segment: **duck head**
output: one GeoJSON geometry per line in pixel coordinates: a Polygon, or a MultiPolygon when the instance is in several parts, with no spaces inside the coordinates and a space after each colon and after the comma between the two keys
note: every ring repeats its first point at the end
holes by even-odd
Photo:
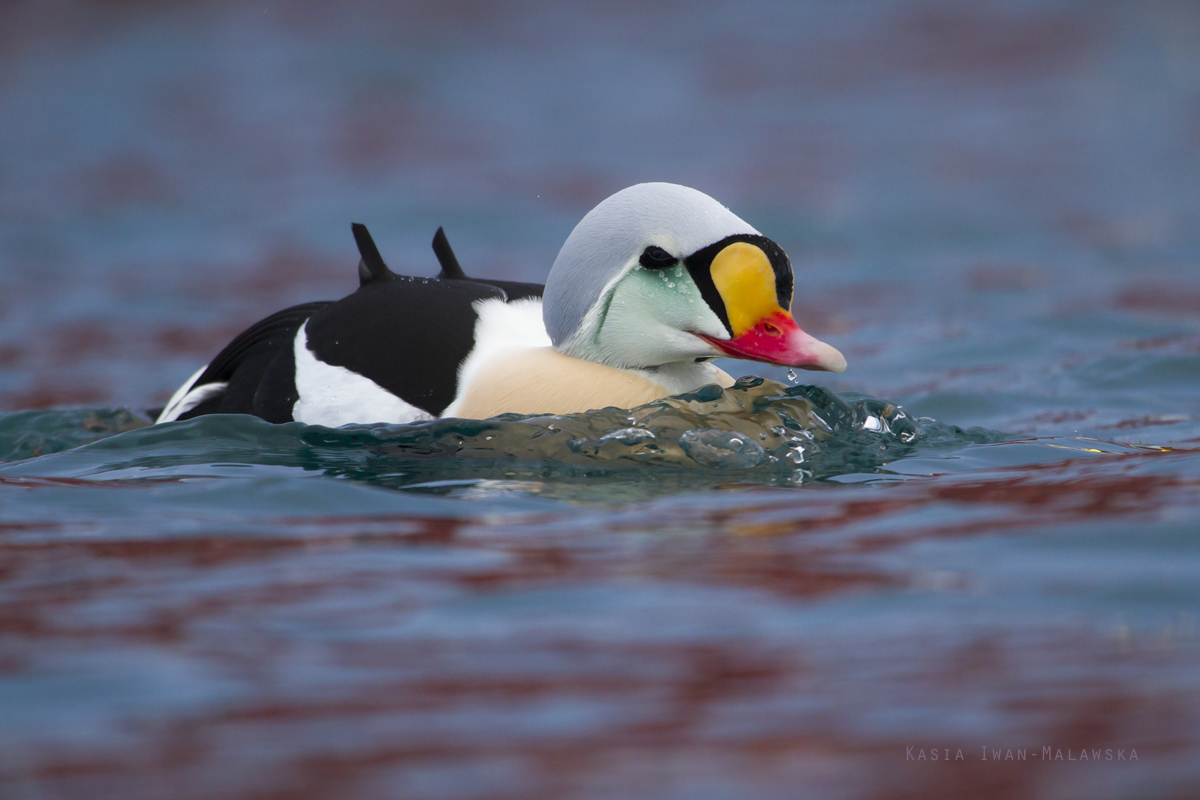
{"type": "Polygon", "coordinates": [[[580,221],[561,248],[546,282],[543,304],[544,323],[556,350],[566,355],[625,369],[642,369],[725,356],[811,370],[844,371],[847,362],[838,350],[802,331],[790,313],[794,282],[791,264],[784,250],[707,195],[680,185],[647,182],[622,190],[603,201],[580,221]]]}

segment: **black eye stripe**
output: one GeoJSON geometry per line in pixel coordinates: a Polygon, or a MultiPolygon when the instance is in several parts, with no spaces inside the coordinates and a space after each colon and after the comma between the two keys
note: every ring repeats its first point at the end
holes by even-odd
{"type": "Polygon", "coordinates": [[[639,259],[639,264],[646,269],[662,269],[675,266],[679,263],[678,259],[663,249],[654,245],[650,245],[644,250],[639,259]]]}

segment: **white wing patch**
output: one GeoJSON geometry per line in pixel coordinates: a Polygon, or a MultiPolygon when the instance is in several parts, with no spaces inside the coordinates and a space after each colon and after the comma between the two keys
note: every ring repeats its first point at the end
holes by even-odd
{"type": "MultiPolygon", "coordinates": [[[[542,315],[542,301],[538,298],[528,298],[509,302],[498,299],[486,299],[477,301],[472,305],[478,316],[474,332],[475,345],[459,367],[455,400],[442,412],[441,417],[445,418],[458,416],[471,384],[485,368],[504,355],[517,351],[551,346],[550,338],[546,331],[542,315]]],[[[486,393],[486,387],[479,388],[486,393]]]]}
{"type": "Polygon", "coordinates": [[[195,372],[173,395],[154,423],[158,424],[173,421],[203,402],[225,391],[228,382],[219,382],[206,384],[193,388],[193,384],[208,369],[206,364],[195,372]]]}
{"type": "Polygon", "coordinates": [[[406,402],[369,379],[343,367],[326,364],[317,359],[307,346],[307,322],[298,329],[294,342],[295,381],[298,397],[292,409],[293,419],[309,424],[316,424],[333,427],[354,423],[405,423],[434,419],[429,413],[406,402]]]}

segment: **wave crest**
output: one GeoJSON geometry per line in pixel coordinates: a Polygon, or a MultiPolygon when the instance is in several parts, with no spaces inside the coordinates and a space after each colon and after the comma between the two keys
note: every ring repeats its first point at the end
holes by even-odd
{"type": "Polygon", "coordinates": [[[3,468],[5,472],[84,478],[116,478],[221,474],[233,464],[300,468],[396,488],[450,481],[604,476],[616,481],[794,484],[846,474],[872,472],[927,445],[997,441],[1005,437],[978,429],[966,431],[929,420],[914,420],[900,407],[872,397],[836,394],[819,386],[789,386],[755,377],[742,379],[728,389],[712,386],[631,409],[611,408],[570,415],[502,416],[486,420],[446,419],[406,425],[353,425],[334,429],[297,423],[273,425],[249,416],[216,415],[142,428],[127,412],[19,412],[39,419],[0,419],[0,434],[8,424],[11,441],[0,441],[0,458],[27,459],[3,468]],[[53,455],[31,456],[76,445],[75,449],[53,455]]]}

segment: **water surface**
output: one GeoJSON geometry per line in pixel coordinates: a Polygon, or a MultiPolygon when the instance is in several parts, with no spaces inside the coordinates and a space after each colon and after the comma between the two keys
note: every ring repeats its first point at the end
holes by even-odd
{"type": "Polygon", "coordinates": [[[1200,782],[1200,272],[1200,20],[1188,5],[796,3],[594,8],[350,3],[334,8],[288,4],[16,4],[0,28],[0,544],[0,797],[688,798],[1193,797],[1200,782]],[[603,196],[639,180],[674,180],[709,192],[786,248],[797,268],[796,318],[847,355],[851,370],[790,385],[782,370],[726,361],[728,372],[765,379],[627,412],[334,429],[220,416],[148,428],[145,414],[243,327],[288,304],[346,295],[357,282],[349,221],[367,222],[393,269],[434,275],[429,238],[444,223],[467,272],[540,282],[574,222],[603,196]]]}

